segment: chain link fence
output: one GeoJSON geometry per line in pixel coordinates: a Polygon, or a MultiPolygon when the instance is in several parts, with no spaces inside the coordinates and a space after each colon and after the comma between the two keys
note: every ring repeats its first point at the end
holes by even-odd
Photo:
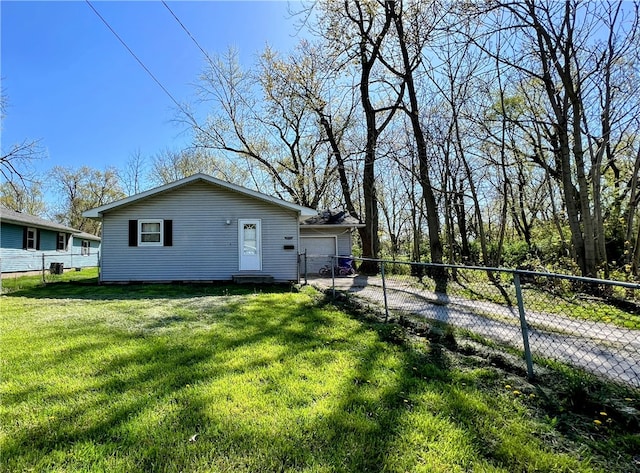
{"type": "Polygon", "coordinates": [[[534,376],[534,362],[547,364],[560,362],[625,385],[640,389],[640,284],[629,283],[544,273],[496,268],[456,266],[353,258],[354,268],[365,262],[377,265],[378,275],[364,275],[342,271],[343,257],[303,256],[300,263],[307,268],[314,268],[313,272],[300,270],[306,281],[337,291],[347,292],[369,303],[380,304],[388,319],[390,311],[448,324],[463,330],[484,341],[518,350],[523,353],[530,378],[534,376]]]}
{"type": "Polygon", "coordinates": [[[78,252],[34,252],[30,254],[13,255],[0,257],[0,280],[29,274],[34,275],[36,274],[41,275],[43,283],[56,281],[58,276],[64,272],[73,269],[79,270],[83,268],[96,267],[100,266],[100,253],[91,248],[91,252],[80,251],[78,252]]]}

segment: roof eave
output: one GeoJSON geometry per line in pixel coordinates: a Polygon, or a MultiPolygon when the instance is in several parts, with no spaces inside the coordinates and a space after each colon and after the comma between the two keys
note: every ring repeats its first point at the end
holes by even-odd
{"type": "Polygon", "coordinates": [[[76,238],[80,239],[96,241],[100,242],[101,238],[95,235],[84,232],[73,233],[73,237],[76,238]]]}
{"type": "Polygon", "coordinates": [[[74,233],[79,231],[73,228],[60,225],[51,225],[43,223],[29,221],[9,218],[3,216],[2,221],[10,224],[37,228],[47,230],[69,233],[74,233]]]}
{"type": "Polygon", "coordinates": [[[327,228],[362,228],[366,226],[366,224],[359,223],[355,224],[304,224],[300,224],[300,228],[308,228],[312,229],[327,228]]]}

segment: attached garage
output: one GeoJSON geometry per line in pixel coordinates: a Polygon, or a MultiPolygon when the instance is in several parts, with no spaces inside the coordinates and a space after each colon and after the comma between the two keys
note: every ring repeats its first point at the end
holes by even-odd
{"type": "Polygon", "coordinates": [[[321,267],[328,264],[331,264],[332,256],[337,254],[337,236],[333,235],[321,236],[303,236],[301,233],[300,242],[300,253],[306,256],[307,268],[307,273],[318,273],[321,267]]]}
{"type": "Polygon", "coordinates": [[[305,220],[300,224],[300,253],[307,256],[302,256],[301,274],[304,274],[304,262],[306,258],[306,270],[308,275],[317,274],[322,267],[332,262],[331,256],[350,256],[352,252],[352,237],[353,229],[362,226],[356,219],[345,214],[345,212],[326,211],[305,220]]]}

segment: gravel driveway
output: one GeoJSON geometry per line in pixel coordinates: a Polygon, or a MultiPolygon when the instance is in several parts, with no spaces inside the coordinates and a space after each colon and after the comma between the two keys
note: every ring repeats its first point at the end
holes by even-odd
{"type": "MultiPolygon", "coordinates": [[[[526,315],[530,347],[533,355],[557,360],[583,369],[600,376],[638,388],[640,384],[640,331],[622,328],[609,324],[575,319],[556,314],[528,311],[526,315]]],[[[414,314],[428,319],[442,321],[473,332],[487,338],[523,350],[523,345],[518,308],[487,302],[474,301],[460,297],[421,290],[413,285],[388,278],[385,282],[387,290],[387,302],[390,309],[414,314]]],[[[359,276],[335,278],[336,290],[349,293],[368,303],[384,304],[381,278],[376,276],[359,276]]],[[[331,288],[332,278],[313,278],[309,283],[324,289],[331,288]]]]}

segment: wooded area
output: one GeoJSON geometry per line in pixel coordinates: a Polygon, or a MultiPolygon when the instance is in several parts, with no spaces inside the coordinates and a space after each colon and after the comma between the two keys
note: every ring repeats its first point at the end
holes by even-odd
{"type": "MultiPolygon", "coordinates": [[[[201,102],[179,116],[193,131],[193,147],[187,150],[166,150],[146,159],[134,151],[125,170],[54,170],[61,200],[54,213],[61,222],[90,231],[85,222],[72,220],[86,208],[200,171],[306,206],[318,208],[343,208],[366,224],[359,232],[361,256],[544,269],[597,277],[637,280],[640,275],[640,69],[639,10],[637,2],[617,1],[534,0],[478,2],[347,0],[298,5],[290,20],[299,24],[301,40],[295,50],[282,53],[266,47],[252,68],[243,68],[235,51],[219,56],[206,55],[197,88],[201,102]],[[73,179],[75,173],[89,177],[82,183],[73,179]]],[[[38,184],[18,182],[3,187],[3,205],[29,212],[18,192],[22,185],[35,186],[27,195],[36,195],[38,184]]]]}

